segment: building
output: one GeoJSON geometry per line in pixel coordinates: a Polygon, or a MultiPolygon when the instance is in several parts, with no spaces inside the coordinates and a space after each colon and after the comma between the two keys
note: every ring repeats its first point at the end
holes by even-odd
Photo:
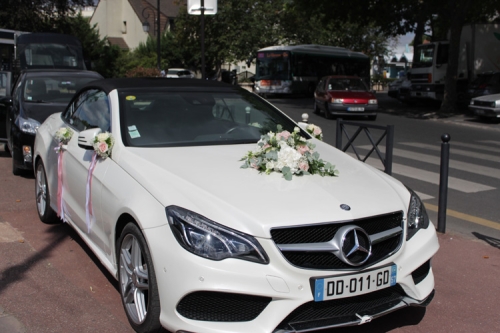
{"type": "MultiPolygon", "coordinates": [[[[178,15],[179,11],[179,7],[176,0],[100,0],[90,20],[91,25],[97,24],[101,38],[106,37],[112,45],[118,45],[120,48],[132,50],[139,46],[140,43],[145,43],[148,35],[156,39],[158,28],[156,20],[157,16],[157,9],[158,1],[160,4],[160,18],[159,27],[160,33],[173,29],[175,19],[178,15]]],[[[181,3],[186,4],[187,0],[183,0],[181,3]]]]}

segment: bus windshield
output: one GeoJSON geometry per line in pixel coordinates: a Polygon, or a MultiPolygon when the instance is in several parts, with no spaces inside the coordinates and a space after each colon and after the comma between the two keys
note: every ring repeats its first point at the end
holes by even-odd
{"type": "Polygon", "coordinates": [[[421,45],[416,48],[416,51],[413,60],[412,68],[426,67],[431,67],[433,63],[435,45],[433,44],[428,44],[426,45],[421,45]]]}
{"type": "Polygon", "coordinates": [[[282,80],[289,80],[290,78],[289,70],[290,66],[290,56],[289,52],[279,51],[272,51],[268,52],[257,52],[257,66],[258,70],[256,74],[256,79],[259,80],[265,79],[282,80]]]}

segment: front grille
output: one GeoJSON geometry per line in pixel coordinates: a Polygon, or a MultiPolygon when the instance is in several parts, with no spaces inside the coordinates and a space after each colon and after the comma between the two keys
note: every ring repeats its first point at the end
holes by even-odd
{"type": "MultiPolygon", "coordinates": [[[[273,241],[277,244],[301,244],[329,242],[340,228],[346,225],[355,225],[362,228],[370,235],[399,227],[403,230],[403,212],[396,212],[384,215],[377,216],[351,221],[347,221],[309,226],[304,226],[272,229],[271,234],[273,241]]],[[[294,252],[283,251],[282,254],[290,263],[300,268],[328,270],[339,269],[352,269],[353,267],[343,262],[334,254],[330,252],[294,252]]],[[[378,262],[384,259],[396,251],[402,243],[403,237],[403,232],[376,244],[372,245],[372,254],[365,264],[355,267],[358,269],[362,269],[378,262]]]]}
{"type": "Polygon", "coordinates": [[[382,312],[386,311],[399,304],[406,295],[400,285],[391,287],[363,295],[347,298],[335,300],[319,302],[309,302],[302,305],[296,309],[276,327],[275,331],[280,329],[287,330],[294,330],[298,331],[317,328],[333,326],[348,323],[355,322],[360,319],[355,314],[361,316],[368,315],[372,316],[382,312]]]}
{"type": "Polygon", "coordinates": [[[272,299],[269,297],[263,297],[247,295],[216,292],[201,291],[189,294],[182,299],[177,306],[178,313],[189,319],[204,321],[233,322],[239,322],[250,321],[254,319],[265,309],[272,299]]]}
{"type": "Polygon", "coordinates": [[[430,260],[426,262],[414,271],[411,273],[412,277],[415,284],[416,285],[418,284],[426,278],[430,271],[431,266],[430,265],[430,260]]]}

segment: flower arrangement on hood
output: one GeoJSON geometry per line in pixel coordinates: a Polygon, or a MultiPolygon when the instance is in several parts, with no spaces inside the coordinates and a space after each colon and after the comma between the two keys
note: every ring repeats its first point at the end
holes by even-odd
{"type": "MultiPolygon", "coordinates": [[[[283,131],[279,124],[276,132],[270,132],[265,135],[262,135],[257,144],[259,148],[255,151],[250,151],[240,160],[245,162],[241,167],[244,168],[252,168],[267,174],[273,172],[281,172],[286,180],[291,180],[293,175],[311,175],[318,174],[322,176],[337,176],[338,172],[332,164],[324,161],[319,157],[319,153],[314,151],[315,145],[300,135],[300,129],[296,126],[293,132],[283,131]]],[[[320,128],[316,126],[310,128],[314,133],[314,128],[320,128]]],[[[322,130],[319,130],[316,135],[320,135],[322,130]]]]}
{"type": "Polygon", "coordinates": [[[54,138],[60,145],[67,145],[71,138],[72,138],[73,132],[70,128],[66,127],[62,127],[56,131],[54,138]]]}
{"type": "Polygon", "coordinates": [[[98,156],[104,159],[111,156],[111,152],[114,144],[114,139],[110,132],[104,132],[103,133],[99,133],[94,139],[93,145],[94,149],[98,156]]]}

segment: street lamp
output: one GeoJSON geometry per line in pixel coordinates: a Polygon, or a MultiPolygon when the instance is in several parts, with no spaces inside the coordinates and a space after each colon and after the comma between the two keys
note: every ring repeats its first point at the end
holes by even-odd
{"type": "MultiPolygon", "coordinates": [[[[154,31],[157,37],[157,67],[160,72],[161,70],[161,63],[160,46],[161,40],[160,17],[160,0],[157,0],[156,19],[154,23],[154,31]]],[[[143,30],[144,32],[148,33],[150,29],[150,25],[148,21],[151,12],[154,18],[155,10],[150,7],[145,7],[142,12],[142,15],[145,20],[142,24],[143,30]]]]}

